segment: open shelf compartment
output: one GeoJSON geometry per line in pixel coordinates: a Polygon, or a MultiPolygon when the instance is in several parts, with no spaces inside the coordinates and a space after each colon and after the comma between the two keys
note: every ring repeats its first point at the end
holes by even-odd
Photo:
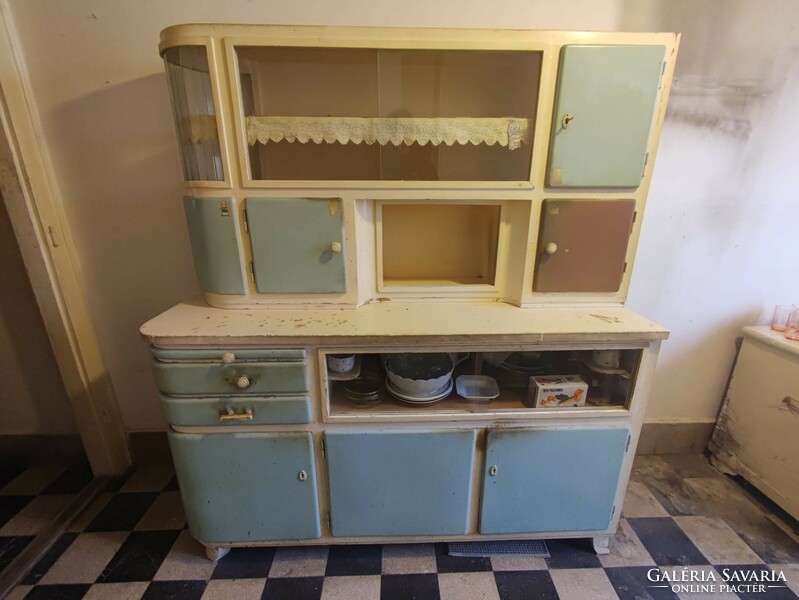
{"type": "Polygon", "coordinates": [[[388,291],[402,287],[411,288],[438,286],[448,287],[468,285],[493,287],[496,282],[497,257],[502,209],[501,204],[468,204],[436,203],[416,204],[383,202],[378,207],[378,238],[381,288],[388,291]]]}
{"type": "MultiPolygon", "coordinates": [[[[329,417],[344,417],[375,418],[396,416],[443,417],[462,415],[481,415],[487,418],[520,415],[572,415],[583,414],[587,411],[616,411],[629,409],[636,375],[642,352],[638,349],[629,349],[605,351],[601,358],[618,359],[617,367],[609,368],[597,362],[596,355],[590,350],[506,351],[493,349],[489,351],[475,351],[446,353],[455,365],[451,378],[453,388],[440,400],[428,403],[403,400],[389,390],[393,386],[388,377],[387,363],[392,356],[405,353],[354,353],[360,364],[360,378],[370,378],[379,392],[367,399],[354,398],[352,381],[334,380],[335,374],[328,372],[326,356],[328,352],[322,350],[320,357],[329,417]],[[529,398],[531,376],[548,377],[558,375],[577,375],[588,385],[584,406],[535,407],[533,399],[529,398]],[[454,383],[459,375],[483,375],[492,377],[497,381],[500,395],[492,400],[476,400],[463,398],[458,395],[454,383]]],[[[431,354],[414,350],[413,354],[431,354]]],[[[339,348],[335,354],[347,353],[339,348]]],[[[445,383],[442,392],[448,392],[445,383]]]]}

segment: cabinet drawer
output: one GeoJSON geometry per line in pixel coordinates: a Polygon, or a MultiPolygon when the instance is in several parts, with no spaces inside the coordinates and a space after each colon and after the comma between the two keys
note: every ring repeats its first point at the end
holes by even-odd
{"type": "Polygon", "coordinates": [[[161,395],[161,406],[165,419],[170,425],[187,426],[240,425],[288,424],[311,423],[311,404],[309,396],[283,396],[255,397],[248,396],[230,397],[178,397],[161,395]]]}
{"type": "Polygon", "coordinates": [[[160,392],[170,395],[221,395],[234,393],[243,394],[274,394],[301,393],[309,391],[309,379],[304,350],[255,350],[226,352],[222,350],[157,350],[153,351],[153,368],[156,385],[160,392]]]}

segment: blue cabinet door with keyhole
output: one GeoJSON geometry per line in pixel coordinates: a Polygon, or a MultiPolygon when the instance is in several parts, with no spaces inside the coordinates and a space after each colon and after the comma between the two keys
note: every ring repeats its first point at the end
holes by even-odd
{"type": "Polygon", "coordinates": [[[190,532],[200,541],[214,543],[279,540],[295,540],[317,538],[321,536],[312,437],[308,432],[286,433],[178,433],[170,431],[168,436],[190,532]]]}
{"type": "Polygon", "coordinates": [[[236,202],[234,198],[196,197],[184,197],[184,206],[197,278],[201,289],[206,292],[221,294],[246,294],[244,270],[241,254],[241,245],[236,202]]]}
{"type": "Polygon", "coordinates": [[[553,430],[491,430],[488,435],[480,517],[480,532],[486,534],[503,534],[564,531],[597,531],[606,529],[611,521],[615,496],[629,435],[628,428],[553,430]]]}
{"type": "Polygon", "coordinates": [[[637,188],[642,179],[647,147],[663,66],[665,47],[657,45],[566,45],[561,50],[558,85],[551,138],[548,177],[548,185],[555,187],[637,188]]]}
{"type": "Polygon", "coordinates": [[[474,458],[476,434],[474,430],[433,431],[429,430],[397,431],[374,430],[370,431],[328,431],[325,436],[330,495],[331,527],[333,536],[445,535],[466,534],[468,525],[472,467],[474,458]]]}
{"type": "Polygon", "coordinates": [[[246,198],[246,213],[252,247],[254,274],[257,291],[263,293],[333,293],[346,291],[345,268],[345,257],[342,226],[342,199],[276,198],[246,198]]]}

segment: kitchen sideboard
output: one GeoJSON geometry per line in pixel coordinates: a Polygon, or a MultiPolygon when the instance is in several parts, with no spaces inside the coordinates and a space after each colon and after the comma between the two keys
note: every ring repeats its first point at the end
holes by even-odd
{"type": "Polygon", "coordinates": [[[669,332],[624,308],[679,42],[679,34],[225,25],[180,25],[163,30],[159,50],[165,61],[184,177],[184,208],[201,297],[179,304],[143,325],[190,530],[215,560],[235,545],[586,537],[604,554],[618,522],[660,343],[669,332]]]}
{"type": "Polygon", "coordinates": [[[355,310],[261,309],[234,311],[210,307],[200,300],[177,305],[141,327],[143,335],[153,346],[153,365],[190,530],[217,558],[221,548],[240,545],[471,539],[591,537],[598,552],[607,552],[608,538],[615,532],[647,401],[651,377],[664,329],[623,308],[544,308],[524,311],[503,303],[469,304],[378,303],[355,310]],[[355,353],[363,370],[379,355],[408,352],[468,352],[471,358],[457,366],[460,372],[497,372],[490,359],[504,353],[558,357],[566,370],[596,371],[603,381],[589,388],[589,405],[565,408],[530,408],[513,380],[500,377],[500,396],[488,402],[463,400],[454,393],[432,405],[405,405],[386,394],[370,407],[349,400],[339,374],[327,370],[327,354],[355,353]],[[622,358],[618,369],[603,369],[590,362],[593,349],[619,349],[622,358]]]}

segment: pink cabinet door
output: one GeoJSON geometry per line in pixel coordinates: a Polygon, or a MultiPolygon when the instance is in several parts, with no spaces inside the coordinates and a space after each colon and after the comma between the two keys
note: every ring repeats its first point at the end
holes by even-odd
{"type": "Polygon", "coordinates": [[[615,292],[619,290],[624,271],[627,248],[635,210],[635,201],[631,199],[610,200],[548,199],[543,202],[533,289],[534,292],[615,292]]]}

